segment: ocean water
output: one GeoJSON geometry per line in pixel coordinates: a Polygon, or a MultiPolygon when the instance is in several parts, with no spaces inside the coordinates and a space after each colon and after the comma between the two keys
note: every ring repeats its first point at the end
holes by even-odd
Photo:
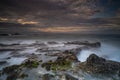
{"type": "MultiPolygon", "coordinates": [[[[28,45],[33,44],[37,41],[41,42],[45,42],[46,43],[48,41],[56,41],[60,43],[70,41],[82,41],[97,42],[101,42],[101,47],[99,48],[86,49],[79,52],[77,56],[79,60],[83,62],[86,61],[87,57],[91,54],[94,54],[92,53],[99,55],[97,56],[105,57],[103,58],[107,59],[120,62],[120,36],[112,35],[48,35],[46,36],[16,36],[4,37],[0,37],[0,44],[21,44],[28,45]]],[[[99,75],[100,76],[96,75],[98,76],[92,76],[88,74],[84,73],[81,73],[76,75],[83,75],[83,77],[79,77],[81,78],[78,80],[115,80],[119,80],[119,78],[117,79],[117,77],[116,76],[111,78],[112,77],[107,77],[99,75]]],[[[7,60],[9,66],[10,65],[19,64],[27,58],[23,56],[19,57],[12,57],[12,58],[7,60]]],[[[12,52],[10,51],[0,51],[0,60],[3,60],[3,58],[11,57],[10,53],[12,52]]],[[[20,51],[20,54],[30,53],[31,55],[36,49],[33,47],[28,47],[26,50],[20,51]]],[[[53,45],[55,46],[48,45],[49,47],[64,46],[63,44],[58,44],[60,45],[53,45]]],[[[8,66],[6,65],[2,65],[4,66],[0,66],[0,70],[1,69],[5,66],[8,66]]],[[[36,73],[37,76],[40,72],[36,73]]],[[[31,79],[32,80],[31,76],[29,80],[31,79]]],[[[35,77],[34,75],[33,78],[35,77]]],[[[29,79],[24,79],[27,80],[29,79]]]]}
{"type": "Polygon", "coordinates": [[[91,54],[95,54],[106,59],[120,62],[120,46],[118,46],[119,43],[115,45],[114,46],[112,42],[112,44],[108,43],[102,43],[102,46],[100,48],[94,49],[82,50],[81,53],[80,51],[78,55],[77,55],[79,60],[82,62],[86,61],[87,57],[91,54]]]}
{"type": "MultiPolygon", "coordinates": [[[[119,61],[120,63],[120,35],[77,35],[79,34],[75,35],[69,35],[71,34],[67,35],[61,35],[57,34],[59,35],[36,35],[38,36],[34,35],[30,36],[31,35],[27,36],[18,36],[2,37],[0,35],[0,43],[9,44],[17,43],[20,44],[31,44],[36,42],[37,41],[41,42],[54,41],[60,42],[75,41],[82,41],[97,42],[101,42],[101,47],[97,49],[95,48],[96,49],[83,50],[80,52],[79,52],[77,56],[79,60],[83,62],[84,61],[85,61],[88,56],[93,53],[98,55],[99,56],[104,57],[104,58],[116,61],[119,61]]],[[[34,47],[32,50],[32,47],[30,51],[29,49],[25,52],[29,52],[33,53],[34,51],[34,47]]],[[[9,54],[1,54],[1,56],[7,55],[9,54]]],[[[55,44],[54,48],[56,46],[55,44]]],[[[61,45],[63,45],[62,43],[61,45]]]]}

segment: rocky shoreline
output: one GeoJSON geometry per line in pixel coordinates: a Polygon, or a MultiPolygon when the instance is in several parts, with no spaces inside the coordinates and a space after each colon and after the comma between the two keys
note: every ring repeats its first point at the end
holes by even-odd
{"type": "MultiPolygon", "coordinates": [[[[120,75],[120,63],[115,61],[107,60],[94,54],[91,54],[87,59],[85,62],[80,62],[77,57],[76,54],[82,50],[83,49],[94,48],[98,48],[102,45],[101,44],[100,42],[91,43],[87,41],[83,42],[78,41],[64,42],[62,46],[62,48],[60,44],[57,49],[56,47],[56,43],[58,45],[58,43],[54,41],[46,43],[51,47],[46,47],[46,44],[43,45],[43,42],[42,44],[37,42],[32,44],[32,45],[27,46],[25,45],[19,45],[19,48],[23,48],[30,47],[31,49],[31,46],[37,47],[36,52],[37,53],[43,53],[41,54],[34,54],[36,53],[28,54],[21,54],[20,56],[22,55],[27,57],[28,58],[21,63],[22,64],[8,66],[3,68],[0,72],[0,80],[34,80],[31,78],[35,78],[37,80],[85,80],[83,76],[84,76],[81,72],[88,74],[92,74],[92,75],[96,74],[109,75],[114,75],[118,76],[119,79],[115,79],[118,80],[119,80],[120,75]],[[70,47],[72,44],[72,48],[70,47]],[[43,70],[44,72],[41,71],[43,70]],[[43,58],[44,56],[44,60],[43,58]]],[[[7,47],[8,50],[10,48],[6,45],[7,46],[1,47],[5,44],[1,44],[0,47],[2,49],[7,47]]],[[[2,62],[0,62],[0,65],[7,63],[4,61],[2,62]]],[[[15,48],[16,46],[17,45],[12,45],[12,48],[15,48]]],[[[17,53],[13,55],[19,55],[17,53]]],[[[17,50],[15,51],[19,51],[21,50],[17,50]]],[[[18,49],[18,44],[17,47],[18,49]]]]}

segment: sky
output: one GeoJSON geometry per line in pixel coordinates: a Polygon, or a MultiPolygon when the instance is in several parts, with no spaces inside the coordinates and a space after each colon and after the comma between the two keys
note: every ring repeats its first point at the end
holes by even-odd
{"type": "Polygon", "coordinates": [[[120,0],[0,0],[0,33],[16,33],[14,32],[23,33],[52,33],[64,33],[69,34],[67,33],[84,34],[120,34],[120,0]]]}

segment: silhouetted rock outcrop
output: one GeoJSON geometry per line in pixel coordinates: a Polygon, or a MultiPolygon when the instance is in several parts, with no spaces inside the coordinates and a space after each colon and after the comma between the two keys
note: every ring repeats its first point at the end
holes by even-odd
{"type": "Polygon", "coordinates": [[[80,63],[79,68],[89,73],[95,73],[108,74],[118,74],[119,76],[120,72],[120,63],[118,62],[113,61],[109,60],[107,60],[94,54],[91,54],[87,59],[85,62],[80,63]]]}

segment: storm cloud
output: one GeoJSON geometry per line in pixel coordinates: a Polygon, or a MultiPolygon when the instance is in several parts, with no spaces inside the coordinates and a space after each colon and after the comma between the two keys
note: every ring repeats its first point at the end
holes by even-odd
{"type": "Polygon", "coordinates": [[[110,33],[119,34],[120,30],[120,1],[118,0],[1,0],[0,3],[0,26],[1,32],[5,32],[7,28],[8,33],[10,31],[12,32],[12,30],[8,30],[13,27],[18,27],[13,30],[16,31],[20,31],[16,29],[22,29],[23,31],[30,32],[41,32],[52,33],[50,32],[58,33],[56,32],[63,33],[85,33],[89,32],[90,33],[110,33]],[[13,25],[14,26],[9,26],[9,25],[13,25]]]}

